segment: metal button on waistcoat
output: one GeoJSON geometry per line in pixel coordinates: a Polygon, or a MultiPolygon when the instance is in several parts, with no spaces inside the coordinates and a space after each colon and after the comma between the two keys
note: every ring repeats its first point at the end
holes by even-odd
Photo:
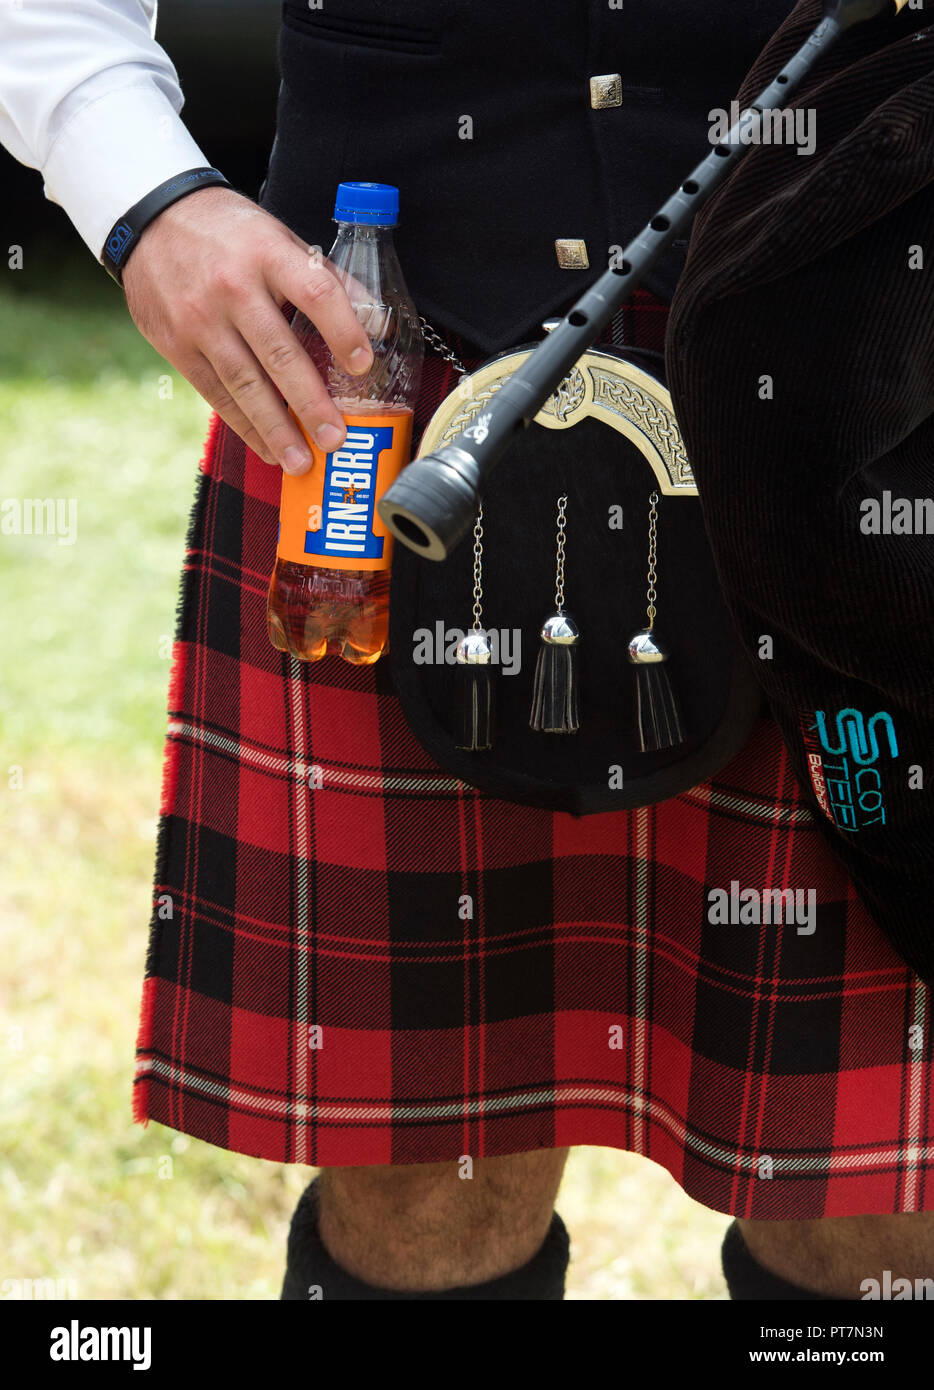
{"type": "Polygon", "coordinates": [[[621,75],[617,73],[592,76],[590,80],[590,101],[592,109],[599,109],[622,106],[622,92],[621,75]]]}
{"type": "Polygon", "coordinates": [[[558,267],[569,269],[584,269],[589,268],[589,260],[586,243],[583,239],[556,239],[555,245],[558,267]]]}

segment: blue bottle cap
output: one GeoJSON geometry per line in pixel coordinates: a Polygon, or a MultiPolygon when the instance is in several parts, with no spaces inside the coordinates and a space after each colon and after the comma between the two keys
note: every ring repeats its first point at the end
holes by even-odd
{"type": "Polygon", "coordinates": [[[396,225],[398,221],[399,193],[397,186],[368,182],[341,182],[338,187],[333,218],[338,221],[369,225],[396,225]]]}

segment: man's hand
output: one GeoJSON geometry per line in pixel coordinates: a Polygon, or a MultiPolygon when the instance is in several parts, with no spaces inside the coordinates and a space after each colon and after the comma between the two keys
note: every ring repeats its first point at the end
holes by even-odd
{"type": "Polygon", "coordinates": [[[306,471],[312,457],[277,388],[320,448],[333,450],[344,438],[345,426],[320,377],[280,309],[288,299],[316,325],[341,367],[355,375],[367,371],[373,352],[342,285],[323,256],[312,256],[307,246],[283,224],[234,190],[214,187],[192,193],[163,211],[143,232],[126,265],[122,279],[130,313],[139,330],[168,361],[187,378],[216,411],[267,463],[278,464],[292,474],[306,471]]]}

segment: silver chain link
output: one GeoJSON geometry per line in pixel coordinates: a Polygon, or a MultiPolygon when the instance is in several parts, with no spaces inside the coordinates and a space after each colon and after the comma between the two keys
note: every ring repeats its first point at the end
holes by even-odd
{"type": "Polygon", "coordinates": [[[565,556],[565,542],[566,520],[567,495],[563,495],[558,499],[557,526],[557,550],[555,603],[557,613],[562,615],[564,600],[565,556]]]}
{"type": "Polygon", "coordinates": [[[473,592],[473,630],[482,630],[482,553],[483,547],[482,506],[481,502],[474,528],[473,567],[473,577],[474,581],[473,592]]]}
{"type": "MultiPolygon", "coordinates": [[[[483,507],[481,502],[474,527],[473,566],[473,630],[482,630],[482,605],[483,507]]],[[[450,349],[441,336],[423,316],[419,316],[422,334],[426,342],[447,361],[452,365],[461,377],[467,376],[467,370],[456,354],[450,349]]]]}
{"type": "Polygon", "coordinates": [[[658,493],[654,490],[650,496],[648,578],[647,601],[648,630],[652,631],[656,614],[656,555],[657,533],[656,529],[658,493]]]}
{"type": "Polygon", "coordinates": [[[441,336],[423,316],[419,316],[419,320],[423,338],[447,361],[451,364],[460,375],[467,375],[466,369],[456,354],[449,347],[441,336]]]}

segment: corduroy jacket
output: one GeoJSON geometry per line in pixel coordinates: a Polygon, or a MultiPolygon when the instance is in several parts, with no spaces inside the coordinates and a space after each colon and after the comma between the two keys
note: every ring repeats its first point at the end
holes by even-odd
{"type": "MultiPolygon", "coordinates": [[[[782,145],[755,146],[700,216],[672,308],[667,351],[669,381],[697,483],[722,588],[827,842],[844,863],[869,913],[907,961],[934,983],[934,10],[934,6],[854,30],[825,58],[795,102],[816,112],[818,145],[809,159],[782,145]]],[[[820,18],[819,0],[802,0],[745,82],[740,98],[747,102],[770,81],[820,18]]]]}

